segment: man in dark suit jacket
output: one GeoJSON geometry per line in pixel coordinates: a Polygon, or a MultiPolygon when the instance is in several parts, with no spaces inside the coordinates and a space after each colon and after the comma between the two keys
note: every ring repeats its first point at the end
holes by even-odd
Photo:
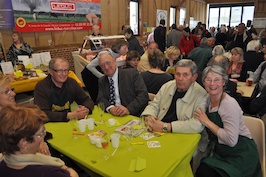
{"type": "Polygon", "coordinates": [[[155,29],[154,34],[154,39],[157,44],[158,44],[158,48],[164,53],[166,45],[166,27],[164,27],[165,25],[165,20],[163,19],[160,20],[160,25],[155,29]]]}
{"type": "Polygon", "coordinates": [[[139,116],[144,109],[148,103],[149,99],[147,90],[145,84],[143,80],[136,69],[132,68],[133,69],[117,69],[116,61],[108,51],[104,51],[99,53],[99,65],[104,73],[106,75],[99,79],[99,89],[97,101],[105,103],[106,111],[111,113],[113,115],[118,116],[122,116],[130,114],[132,115],[139,116]],[[112,101],[110,94],[111,79],[113,80],[115,100],[112,101]]]}

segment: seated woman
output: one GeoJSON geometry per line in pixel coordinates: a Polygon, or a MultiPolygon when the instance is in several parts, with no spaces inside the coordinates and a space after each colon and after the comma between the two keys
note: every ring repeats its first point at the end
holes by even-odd
{"type": "MultiPolygon", "coordinates": [[[[15,95],[16,95],[13,88],[12,88],[10,84],[11,80],[9,76],[4,75],[0,75],[0,91],[1,95],[0,100],[0,110],[1,110],[3,106],[11,105],[15,105],[16,104],[15,99],[15,95]]],[[[49,149],[47,145],[44,141],[42,141],[39,147],[40,147],[38,151],[39,152],[46,155],[51,155],[49,149]]]]}
{"type": "Polygon", "coordinates": [[[240,47],[236,47],[232,49],[231,52],[232,55],[231,58],[227,72],[227,74],[228,74],[230,78],[238,79],[240,76],[242,69],[243,64],[244,62],[243,55],[243,51],[240,47]]]}
{"type": "Polygon", "coordinates": [[[9,47],[9,49],[7,55],[9,59],[12,63],[13,65],[17,65],[15,64],[18,63],[18,55],[28,55],[30,57],[33,52],[33,50],[30,46],[30,45],[23,41],[23,39],[20,33],[16,31],[14,31],[12,35],[13,44],[9,47]]]}
{"type": "Polygon", "coordinates": [[[178,47],[174,46],[169,46],[171,47],[167,48],[166,53],[166,61],[165,59],[163,65],[162,70],[165,71],[166,71],[171,68],[174,68],[174,66],[177,62],[178,60],[179,62],[180,50],[179,51],[178,47]]]}
{"type": "Polygon", "coordinates": [[[196,177],[216,177],[241,176],[246,177],[250,176],[254,177],[258,177],[262,176],[261,167],[257,147],[253,139],[249,130],[244,123],[243,118],[242,111],[236,100],[224,92],[224,87],[228,81],[228,77],[225,71],[222,67],[216,65],[205,67],[202,76],[202,78],[205,88],[209,95],[207,102],[208,106],[206,113],[203,109],[196,110],[193,116],[205,125],[210,141],[208,146],[210,150],[210,154],[206,158],[202,159],[201,163],[196,172],[196,177]]]}
{"type": "Polygon", "coordinates": [[[170,74],[166,73],[163,71],[161,69],[163,63],[164,57],[163,53],[158,49],[156,49],[148,55],[148,57],[149,63],[151,67],[152,68],[147,71],[140,73],[144,81],[148,91],[148,93],[152,93],[155,94],[158,92],[162,85],[169,81],[173,79],[173,78],[170,74]]]}
{"type": "Polygon", "coordinates": [[[57,158],[52,157],[37,153],[41,142],[46,134],[44,123],[48,121],[48,118],[44,112],[39,109],[36,105],[18,105],[9,105],[3,107],[0,113],[0,152],[2,152],[4,156],[3,160],[0,163],[0,168],[1,174],[4,174],[8,176],[19,176],[23,177],[30,176],[39,176],[62,177],[78,177],[78,174],[72,169],[64,165],[64,162],[57,158]]]}
{"type": "Polygon", "coordinates": [[[126,59],[126,64],[125,68],[133,68],[137,69],[139,61],[140,61],[140,57],[139,52],[132,50],[133,51],[129,51],[127,54],[126,59]]]}

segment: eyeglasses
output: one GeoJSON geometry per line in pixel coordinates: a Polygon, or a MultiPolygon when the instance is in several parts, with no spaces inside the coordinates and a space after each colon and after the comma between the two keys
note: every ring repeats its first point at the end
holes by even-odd
{"type": "Polygon", "coordinates": [[[62,69],[59,70],[53,69],[52,70],[59,74],[63,74],[64,73],[65,74],[69,72],[69,69],[62,70],[62,69]]]}
{"type": "Polygon", "coordinates": [[[47,132],[46,133],[46,129],[45,129],[40,133],[32,135],[35,136],[39,138],[45,137],[47,132]]]}
{"type": "Polygon", "coordinates": [[[9,88],[11,89],[6,90],[0,93],[7,95],[11,93],[11,91],[14,91],[14,88],[9,88]]]}
{"type": "Polygon", "coordinates": [[[216,84],[221,83],[223,79],[217,78],[216,77],[213,81],[211,78],[205,78],[204,81],[209,84],[213,82],[216,84]]]}

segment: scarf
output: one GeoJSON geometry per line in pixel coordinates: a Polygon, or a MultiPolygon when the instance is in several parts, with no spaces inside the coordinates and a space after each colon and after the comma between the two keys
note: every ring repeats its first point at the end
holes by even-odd
{"type": "Polygon", "coordinates": [[[61,159],[45,155],[38,153],[34,154],[23,154],[15,155],[17,154],[6,155],[2,155],[2,159],[0,153],[0,163],[3,159],[7,165],[18,166],[37,165],[49,165],[59,167],[60,167],[66,164],[61,160],[61,159]]]}

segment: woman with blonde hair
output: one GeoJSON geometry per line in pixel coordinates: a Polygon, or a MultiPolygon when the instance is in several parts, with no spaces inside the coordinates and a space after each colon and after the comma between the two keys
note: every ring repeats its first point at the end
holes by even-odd
{"type": "Polygon", "coordinates": [[[239,78],[242,70],[243,63],[245,62],[243,58],[243,51],[240,47],[236,47],[231,50],[232,57],[231,55],[231,57],[229,65],[227,72],[227,74],[228,74],[230,78],[237,78],[235,79],[239,78]]]}
{"type": "Polygon", "coordinates": [[[165,58],[162,70],[166,71],[170,68],[174,67],[175,64],[179,61],[180,51],[178,47],[174,46],[169,46],[171,47],[167,48],[166,53],[166,60],[165,58]]]}
{"type": "Polygon", "coordinates": [[[25,42],[24,41],[20,33],[16,31],[14,31],[12,35],[13,44],[10,46],[8,51],[7,55],[9,59],[12,63],[15,66],[18,61],[18,56],[21,55],[28,55],[30,57],[33,52],[33,50],[30,46],[30,45],[25,42]]]}

